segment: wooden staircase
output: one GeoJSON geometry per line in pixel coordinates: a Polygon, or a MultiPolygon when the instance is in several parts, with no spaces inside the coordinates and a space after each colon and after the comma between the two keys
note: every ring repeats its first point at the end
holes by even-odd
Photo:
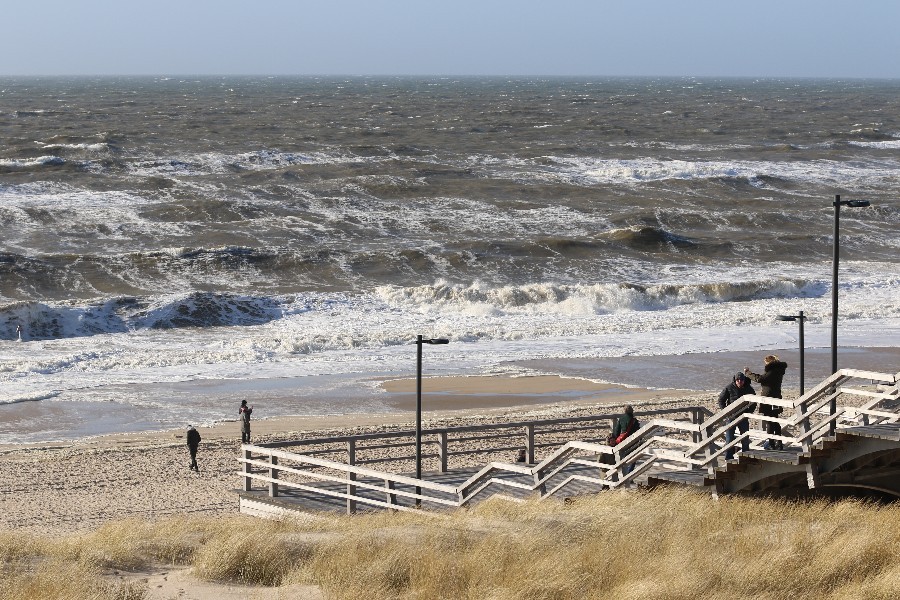
{"type": "Polygon", "coordinates": [[[442,508],[464,506],[498,495],[519,499],[536,493],[544,500],[633,486],[690,485],[718,494],[743,493],[794,496],[860,489],[900,499],[900,375],[846,369],[837,372],[795,401],[745,396],[714,414],[702,407],[689,407],[690,420],[660,418],[659,412],[631,436],[615,447],[593,441],[568,441],[537,464],[490,463],[475,471],[457,471],[454,479],[432,480],[372,469],[266,446],[244,446],[242,511],[245,498],[260,507],[266,500],[259,495],[249,496],[253,480],[268,485],[270,500],[284,506],[279,489],[345,501],[348,512],[354,512],[357,505],[395,510],[417,510],[420,505],[442,508]],[[774,417],[742,412],[751,401],[783,406],[782,416],[774,417]],[[750,420],[749,430],[728,442],[724,436],[741,418],[750,420]],[[765,421],[781,423],[783,434],[777,437],[764,432],[765,421]],[[771,450],[761,447],[768,438],[782,441],[784,450],[771,450]],[[727,461],[724,456],[734,447],[737,457],[727,461]],[[323,476],[314,469],[328,469],[332,474],[323,476]],[[749,450],[737,450],[747,441],[749,450]],[[317,478],[320,483],[309,483],[309,478],[317,478]]]}

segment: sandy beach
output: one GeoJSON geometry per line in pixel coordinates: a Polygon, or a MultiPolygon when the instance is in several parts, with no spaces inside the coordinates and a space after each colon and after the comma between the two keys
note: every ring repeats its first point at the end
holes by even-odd
{"type": "MultiPolygon", "coordinates": [[[[131,518],[151,520],[180,515],[238,515],[239,464],[240,432],[237,420],[199,429],[203,438],[198,456],[200,473],[189,470],[184,430],[102,436],[66,444],[0,446],[0,508],[5,516],[2,528],[9,531],[47,536],[64,536],[92,530],[107,522],[131,518]]],[[[482,377],[436,377],[423,380],[425,408],[423,426],[433,427],[552,418],[617,412],[626,404],[632,404],[637,411],[691,405],[714,406],[716,396],[708,391],[654,390],[597,383],[582,379],[553,376],[486,376],[482,377]]],[[[379,382],[396,412],[390,413],[271,418],[253,421],[253,442],[262,442],[413,429],[415,410],[415,379],[398,379],[379,382]]],[[[302,584],[285,589],[201,580],[187,566],[153,565],[135,572],[113,571],[104,574],[109,581],[136,582],[147,587],[149,600],[176,597],[204,600],[231,598],[281,598],[285,594],[304,599],[324,598],[321,588],[302,584]]]]}
{"type": "MultiPolygon", "coordinates": [[[[235,420],[198,428],[203,438],[198,455],[200,473],[190,472],[184,430],[105,435],[68,442],[0,446],[0,510],[4,511],[4,528],[53,534],[92,528],[106,521],[131,517],[154,518],[179,514],[236,514],[240,437],[235,400],[235,420]]],[[[437,427],[614,412],[626,404],[657,408],[688,404],[713,406],[719,385],[724,385],[731,370],[760,361],[760,353],[737,352],[663,357],[635,357],[592,363],[590,370],[603,376],[605,369],[629,385],[602,384],[594,378],[552,375],[424,377],[423,382],[423,425],[437,427]],[[632,386],[644,372],[672,381],[706,382],[691,389],[648,389],[632,386]]],[[[391,409],[385,412],[267,418],[264,404],[254,412],[253,442],[264,442],[409,429],[415,428],[416,382],[412,377],[372,381],[381,401],[391,409]]],[[[854,367],[894,373],[900,351],[896,347],[843,350],[854,367]]],[[[807,387],[820,380],[821,350],[807,364],[807,387]]],[[[784,392],[790,397],[799,391],[789,383],[784,392]]],[[[785,351],[789,363],[796,357],[785,351]]],[[[283,394],[296,393],[285,387],[283,394]]]]}
{"type": "MultiPolygon", "coordinates": [[[[203,438],[198,455],[200,473],[191,472],[183,430],[106,436],[81,441],[44,446],[30,445],[0,447],[2,490],[0,502],[5,528],[47,534],[87,530],[110,520],[134,517],[148,519],[178,514],[233,514],[237,512],[239,425],[236,421],[199,429],[203,438]]],[[[608,412],[629,403],[636,406],[696,403],[708,397],[677,390],[645,390],[549,376],[531,377],[454,377],[425,379],[423,386],[428,392],[424,426],[460,425],[488,421],[516,420],[608,412]]],[[[393,380],[382,383],[399,412],[384,414],[261,419],[253,422],[253,441],[260,442],[414,428],[415,380],[393,380]]]]}

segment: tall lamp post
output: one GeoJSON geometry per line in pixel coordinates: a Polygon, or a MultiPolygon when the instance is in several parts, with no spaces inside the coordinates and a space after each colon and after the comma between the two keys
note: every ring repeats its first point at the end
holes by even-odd
{"type": "Polygon", "coordinates": [[[798,322],[799,326],[799,336],[800,390],[800,397],[804,394],[805,389],[804,384],[804,322],[807,317],[805,316],[803,311],[799,311],[797,315],[777,315],[776,320],[783,321],[798,322]]]}
{"type": "MultiPolygon", "coordinates": [[[[838,310],[838,279],[839,257],[839,218],[841,206],[854,207],[869,207],[871,202],[864,200],[841,200],[840,195],[835,195],[833,204],[834,210],[833,255],[832,288],[832,313],[831,336],[831,349],[832,375],[838,371],[837,360],[837,332],[838,310]]],[[[833,393],[830,403],[830,415],[834,415],[836,411],[836,398],[833,393]]],[[[835,424],[833,420],[830,427],[830,432],[834,434],[835,424]]]]}
{"type": "MultiPolygon", "coordinates": [[[[417,480],[421,480],[421,466],[422,462],[421,443],[421,439],[422,403],[421,399],[422,385],[422,348],[423,344],[448,344],[450,340],[441,338],[435,339],[423,339],[423,335],[418,335],[416,340],[417,350],[416,398],[416,416],[415,439],[415,453],[416,469],[415,476],[417,480]]],[[[421,492],[420,486],[416,486],[415,491],[417,496],[416,501],[416,507],[421,506],[421,499],[419,496],[421,492]]]]}

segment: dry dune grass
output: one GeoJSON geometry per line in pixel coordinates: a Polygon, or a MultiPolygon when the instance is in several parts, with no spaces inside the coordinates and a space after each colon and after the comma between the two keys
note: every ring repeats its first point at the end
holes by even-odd
{"type": "Polygon", "coordinates": [[[0,535],[0,597],[14,599],[94,598],[131,600],[146,597],[137,584],[114,583],[100,575],[113,569],[127,571],[151,564],[187,565],[198,579],[266,585],[314,584],[332,599],[368,598],[555,599],[609,598],[636,599],[751,598],[755,600],[886,599],[900,596],[900,506],[856,502],[793,502],[756,498],[727,497],[717,500],[689,490],[672,489],[649,492],[606,493],[577,499],[574,503],[489,501],[444,517],[427,518],[415,513],[323,518],[312,522],[265,521],[237,516],[229,518],[172,518],[155,522],[125,521],[108,524],[85,536],[26,540],[12,532],[0,535]]]}

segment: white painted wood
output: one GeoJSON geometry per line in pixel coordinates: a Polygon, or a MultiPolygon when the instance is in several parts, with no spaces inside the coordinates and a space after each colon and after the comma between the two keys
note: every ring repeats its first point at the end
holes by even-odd
{"type": "MultiPolygon", "coordinates": [[[[321,438],[315,441],[321,445],[338,441],[346,444],[349,465],[314,456],[315,448],[306,453],[278,449],[274,446],[243,445],[241,461],[245,489],[249,490],[252,481],[269,483],[270,494],[277,494],[278,486],[287,486],[347,500],[348,511],[353,511],[357,502],[394,509],[409,509],[396,503],[398,496],[446,506],[464,505],[480,495],[501,493],[503,488],[537,492],[543,497],[555,496],[573,482],[591,483],[600,489],[621,487],[628,484],[661,459],[684,470],[704,468],[713,476],[719,458],[731,447],[751,439],[755,446],[763,439],[776,439],[808,449],[830,431],[832,424],[843,418],[900,419],[895,407],[878,405],[898,398],[896,376],[856,370],[842,370],[823,381],[808,393],[793,401],[754,396],[747,396],[714,414],[704,407],[674,410],[657,410],[638,414],[643,420],[649,415],[685,414],[684,420],[661,417],[651,418],[624,442],[614,448],[594,441],[572,440],[558,447],[537,465],[491,462],[458,486],[450,486],[355,465],[359,441],[398,438],[396,434],[321,438]],[[724,434],[735,420],[744,418],[761,426],[767,422],[777,422],[788,428],[800,428],[799,434],[774,436],[754,427],[728,444],[723,443],[724,434]],[[748,401],[762,402],[794,409],[791,418],[781,418],[740,412],[748,401]],[[572,474],[548,491],[547,483],[571,466],[600,466],[601,478],[572,474]],[[324,489],[283,478],[287,474],[318,481],[347,482],[347,493],[324,489]],[[844,394],[873,398],[862,407],[840,406],[834,415],[828,414],[831,400],[838,402],[844,394]],[[874,392],[841,385],[855,378],[892,383],[893,387],[874,392]],[[385,495],[386,502],[377,501],[358,495],[359,489],[376,490],[385,495]],[[613,465],[597,463],[597,455],[613,455],[613,465]],[[397,485],[421,488],[424,492],[417,494],[397,489],[397,485]],[[528,477],[529,483],[504,478],[503,474],[528,477]],[[451,496],[453,500],[431,496],[436,492],[451,496]],[[269,475],[251,471],[255,467],[263,468],[269,475]],[[325,469],[337,475],[331,475],[309,469],[325,469]],[[374,479],[383,483],[373,484],[359,478],[374,479]]],[[[611,415],[601,415],[592,417],[466,427],[430,432],[438,441],[441,470],[445,470],[448,456],[447,445],[452,434],[466,431],[465,440],[510,439],[512,434],[498,432],[518,428],[523,432],[526,450],[533,455],[537,434],[602,430],[600,423],[611,415]]],[[[808,485],[819,485],[816,468],[813,463],[807,470],[808,485]]],[[[278,444],[278,448],[310,446],[302,444],[278,444]]],[[[404,447],[407,443],[392,443],[379,446],[404,447]]],[[[716,493],[722,491],[717,480],[716,493]]]]}

